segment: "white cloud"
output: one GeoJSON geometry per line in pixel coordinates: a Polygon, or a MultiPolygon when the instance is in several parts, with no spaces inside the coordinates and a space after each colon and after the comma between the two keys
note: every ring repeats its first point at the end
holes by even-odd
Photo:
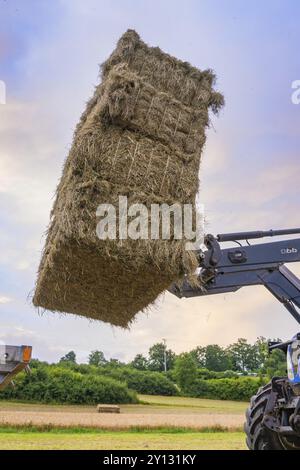
{"type": "Polygon", "coordinates": [[[12,300],[11,298],[6,296],[0,295],[0,304],[5,304],[11,302],[12,300]]]}

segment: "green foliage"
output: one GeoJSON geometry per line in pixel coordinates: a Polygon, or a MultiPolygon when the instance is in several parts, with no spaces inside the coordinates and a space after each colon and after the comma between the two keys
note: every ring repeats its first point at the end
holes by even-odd
{"type": "Polygon", "coordinates": [[[263,367],[268,356],[267,343],[269,342],[264,338],[260,336],[254,344],[250,344],[244,339],[240,339],[225,349],[218,345],[209,345],[205,347],[197,347],[189,353],[193,356],[197,363],[198,368],[205,369],[216,372],[224,372],[228,370],[231,370],[245,374],[260,371],[263,367]]]}
{"type": "Polygon", "coordinates": [[[231,345],[227,350],[229,356],[234,369],[243,373],[257,370],[260,366],[258,348],[256,344],[252,345],[248,343],[246,339],[240,338],[237,342],[231,345]]]}
{"type": "Polygon", "coordinates": [[[230,357],[224,349],[218,345],[208,345],[205,349],[205,366],[208,370],[217,371],[224,371],[229,369],[231,364],[230,357]]]}
{"type": "Polygon", "coordinates": [[[175,354],[172,350],[167,350],[164,343],[155,343],[149,350],[149,359],[148,363],[149,365],[149,369],[155,371],[164,371],[165,366],[164,361],[165,363],[165,354],[166,356],[166,362],[167,370],[171,369],[174,365],[175,358],[175,354]]]}
{"type": "Polygon", "coordinates": [[[67,354],[60,359],[60,362],[65,362],[76,363],[76,355],[74,351],[69,351],[67,354]]]}
{"type": "Polygon", "coordinates": [[[148,360],[141,354],[137,354],[134,359],[131,363],[130,365],[134,368],[140,370],[147,370],[148,366],[148,360]]]}
{"type": "Polygon", "coordinates": [[[128,366],[116,359],[106,360],[102,352],[98,350],[92,351],[89,357],[89,364],[77,364],[75,351],[71,351],[61,358],[58,365],[50,365],[35,359],[31,361],[32,376],[28,376],[23,373],[16,377],[16,389],[9,388],[0,393],[1,398],[40,402],[77,403],[131,403],[137,400],[135,393],[172,396],[180,393],[189,396],[217,399],[247,400],[255,393],[261,382],[265,382],[275,375],[286,375],[286,357],[279,349],[268,355],[267,339],[260,337],[254,344],[250,344],[243,338],[226,348],[214,344],[203,347],[198,347],[177,357],[171,350],[167,350],[164,343],[157,343],[150,348],[148,358],[139,353],[128,366]],[[163,372],[165,355],[167,360],[167,373],[163,372]],[[260,377],[249,377],[254,373],[260,377]]]}
{"type": "Polygon", "coordinates": [[[2,392],[0,396],[3,399],[15,399],[25,401],[52,403],[89,404],[106,403],[137,403],[137,398],[134,392],[128,390],[125,384],[111,378],[98,376],[93,374],[81,374],[65,367],[55,366],[41,367],[33,369],[30,375],[22,373],[16,379],[16,388],[9,387],[2,392]]]}
{"type": "Polygon", "coordinates": [[[197,374],[198,378],[206,380],[209,379],[234,378],[239,376],[239,374],[235,371],[229,370],[221,371],[213,371],[203,368],[204,369],[199,369],[197,370],[197,374]]]}
{"type": "Polygon", "coordinates": [[[263,371],[266,375],[270,378],[274,376],[285,376],[287,372],[287,363],[286,356],[284,352],[277,349],[272,351],[272,352],[267,358],[264,364],[263,371]]]}
{"type": "Polygon", "coordinates": [[[108,363],[108,366],[112,368],[126,366],[126,364],[122,362],[117,359],[113,358],[111,358],[108,363]]]}
{"type": "Polygon", "coordinates": [[[142,394],[159,395],[163,395],[168,396],[177,395],[177,390],[175,386],[163,373],[146,371],[142,371],[136,370],[128,367],[124,368],[117,368],[113,370],[109,370],[106,368],[102,368],[102,373],[106,374],[120,381],[126,382],[128,388],[142,394]]]}
{"type": "Polygon", "coordinates": [[[258,346],[257,344],[253,345],[248,344],[246,340],[240,339],[228,348],[224,348],[216,344],[212,344],[205,347],[198,347],[191,351],[190,353],[196,361],[199,368],[217,372],[224,372],[228,370],[240,371],[241,372],[253,371],[258,369],[260,363],[259,359],[258,346]]]}
{"type": "Polygon", "coordinates": [[[175,369],[174,373],[177,383],[180,388],[181,392],[189,394],[191,388],[197,377],[197,366],[195,360],[190,353],[186,353],[180,355],[175,362],[175,369]]]}
{"type": "Polygon", "coordinates": [[[266,360],[267,360],[269,355],[268,348],[268,340],[264,337],[260,336],[262,337],[258,337],[254,345],[256,347],[257,351],[256,353],[257,357],[257,361],[259,365],[259,369],[262,369],[266,360]]]}
{"type": "Polygon", "coordinates": [[[197,379],[191,388],[191,392],[190,395],[194,397],[214,399],[247,401],[256,393],[258,389],[265,381],[259,378],[247,377],[238,377],[240,378],[224,379],[211,379],[207,380],[197,379]]]}
{"type": "Polygon", "coordinates": [[[189,354],[193,357],[196,362],[198,368],[205,368],[206,366],[206,353],[205,355],[206,349],[207,348],[198,346],[198,347],[192,350],[189,354]]]}
{"type": "Polygon", "coordinates": [[[107,362],[107,360],[106,360],[103,352],[98,350],[93,350],[89,355],[89,359],[88,361],[89,365],[96,366],[96,367],[105,365],[107,362]]]}

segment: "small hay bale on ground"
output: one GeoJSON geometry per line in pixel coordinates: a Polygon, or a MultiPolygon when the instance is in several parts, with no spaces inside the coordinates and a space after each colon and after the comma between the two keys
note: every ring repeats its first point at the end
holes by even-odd
{"type": "Polygon", "coordinates": [[[116,405],[98,404],[97,407],[97,412],[100,413],[114,413],[119,414],[120,412],[120,406],[116,405]]]}
{"type": "Polygon", "coordinates": [[[179,280],[185,273],[192,274],[198,264],[195,252],[185,250],[186,240],[141,239],[101,240],[97,237],[96,229],[98,221],[96,215],[97,207],[103,203],[118,204],[119,196],[127,196],[129,205],[142,202],[148,209],[153,204],[194,203],[198,187],[198,176],[201,153],[205,140],[205,130],[209,121],[208,113],[211,108],[216,113],[223,104],[223,97],[213,90],[214,74],[209,70],[202,72],[164,53],[157,48],[150,48],[142,42],[134,31],[127,31],[120,40],[115,51],[102,68],[103,81],[96,89],[75,131],[73,144],[65,164],[53,209],[33,300],[34,305],[50,310],[76,314],[126,327],[138,312],[146,308],[174,281],[179,280]]]}

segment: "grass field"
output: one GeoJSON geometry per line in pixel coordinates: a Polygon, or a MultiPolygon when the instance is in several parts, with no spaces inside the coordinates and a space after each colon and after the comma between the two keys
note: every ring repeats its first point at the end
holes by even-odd
{"type": "Polygon", "coordinates": [[[105,449],[109,450],[122,449],[164,449],[168,450],[185,449],[245,449],[245,440],[242,428],[246,403],[225,401],[196,399],[179,397],[168,397],[140,395],[141,405],[121,405],[121,414],[97,414],[94,407],[85,406],[26,404],[0,401],[0,449],[105,449]]]}
{"type": "Polygon", "coordinates": [[[42,432],[26,430],[18,430],[14,429],[6,431],[2,429],[0,432],[0,449],[3,450],[69,450],[73,449],[90,450],[126,450],[132,449],[136,450],[141,449],[157,450],[161,449],[168,450],[186,450],[190,449],[209,450],[241,450],[246,448],[244,434],[241,432],[197,432],[168,430],[162,431],[102,431],[80,432],[80,430],[72,429],[61,432],[61,430],[53,430],[49,432],[42,432]]]}

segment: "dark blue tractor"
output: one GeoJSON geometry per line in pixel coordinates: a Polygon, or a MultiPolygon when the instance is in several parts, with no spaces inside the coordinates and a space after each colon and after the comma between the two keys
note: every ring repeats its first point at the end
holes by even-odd
{"type": "MultiPolygon", "coordinates": [[[[209,235],[205,236],[205,248],[199,251],[199,274],[200,288],[195,288],[186,280],[180,285],[171,285],[170,292],[180,297],[191,297],[234,292],[245,286],[252,286],[261,285],[267,288],[295,319],[300,325],[300,280],[287,268],[286,264],[300,262],[300,238],[287,239],[286,236],[299,235],[300,229],[288,229],[290,230],[263,231],[222,234],[217,236],[209,235]],[[269,243],[261,243],[250,245],[249,240],[273,236],[286,238],[269,243]],[[220,247],[223,242],[235,242],[236,246],[227,248],[220,247]]],[[[252,450],[300,450],[300,334],[296,334],[293,339],[284,343],[273,342],[269,343],[269,353],[278,348],[285,352],[287,359],[287,375],[283,377],[273,377],[270,383],[259,389],[256,395],[252,397],[250,405],[246,413],[245,429],[247,445],[252,450]]]]}

